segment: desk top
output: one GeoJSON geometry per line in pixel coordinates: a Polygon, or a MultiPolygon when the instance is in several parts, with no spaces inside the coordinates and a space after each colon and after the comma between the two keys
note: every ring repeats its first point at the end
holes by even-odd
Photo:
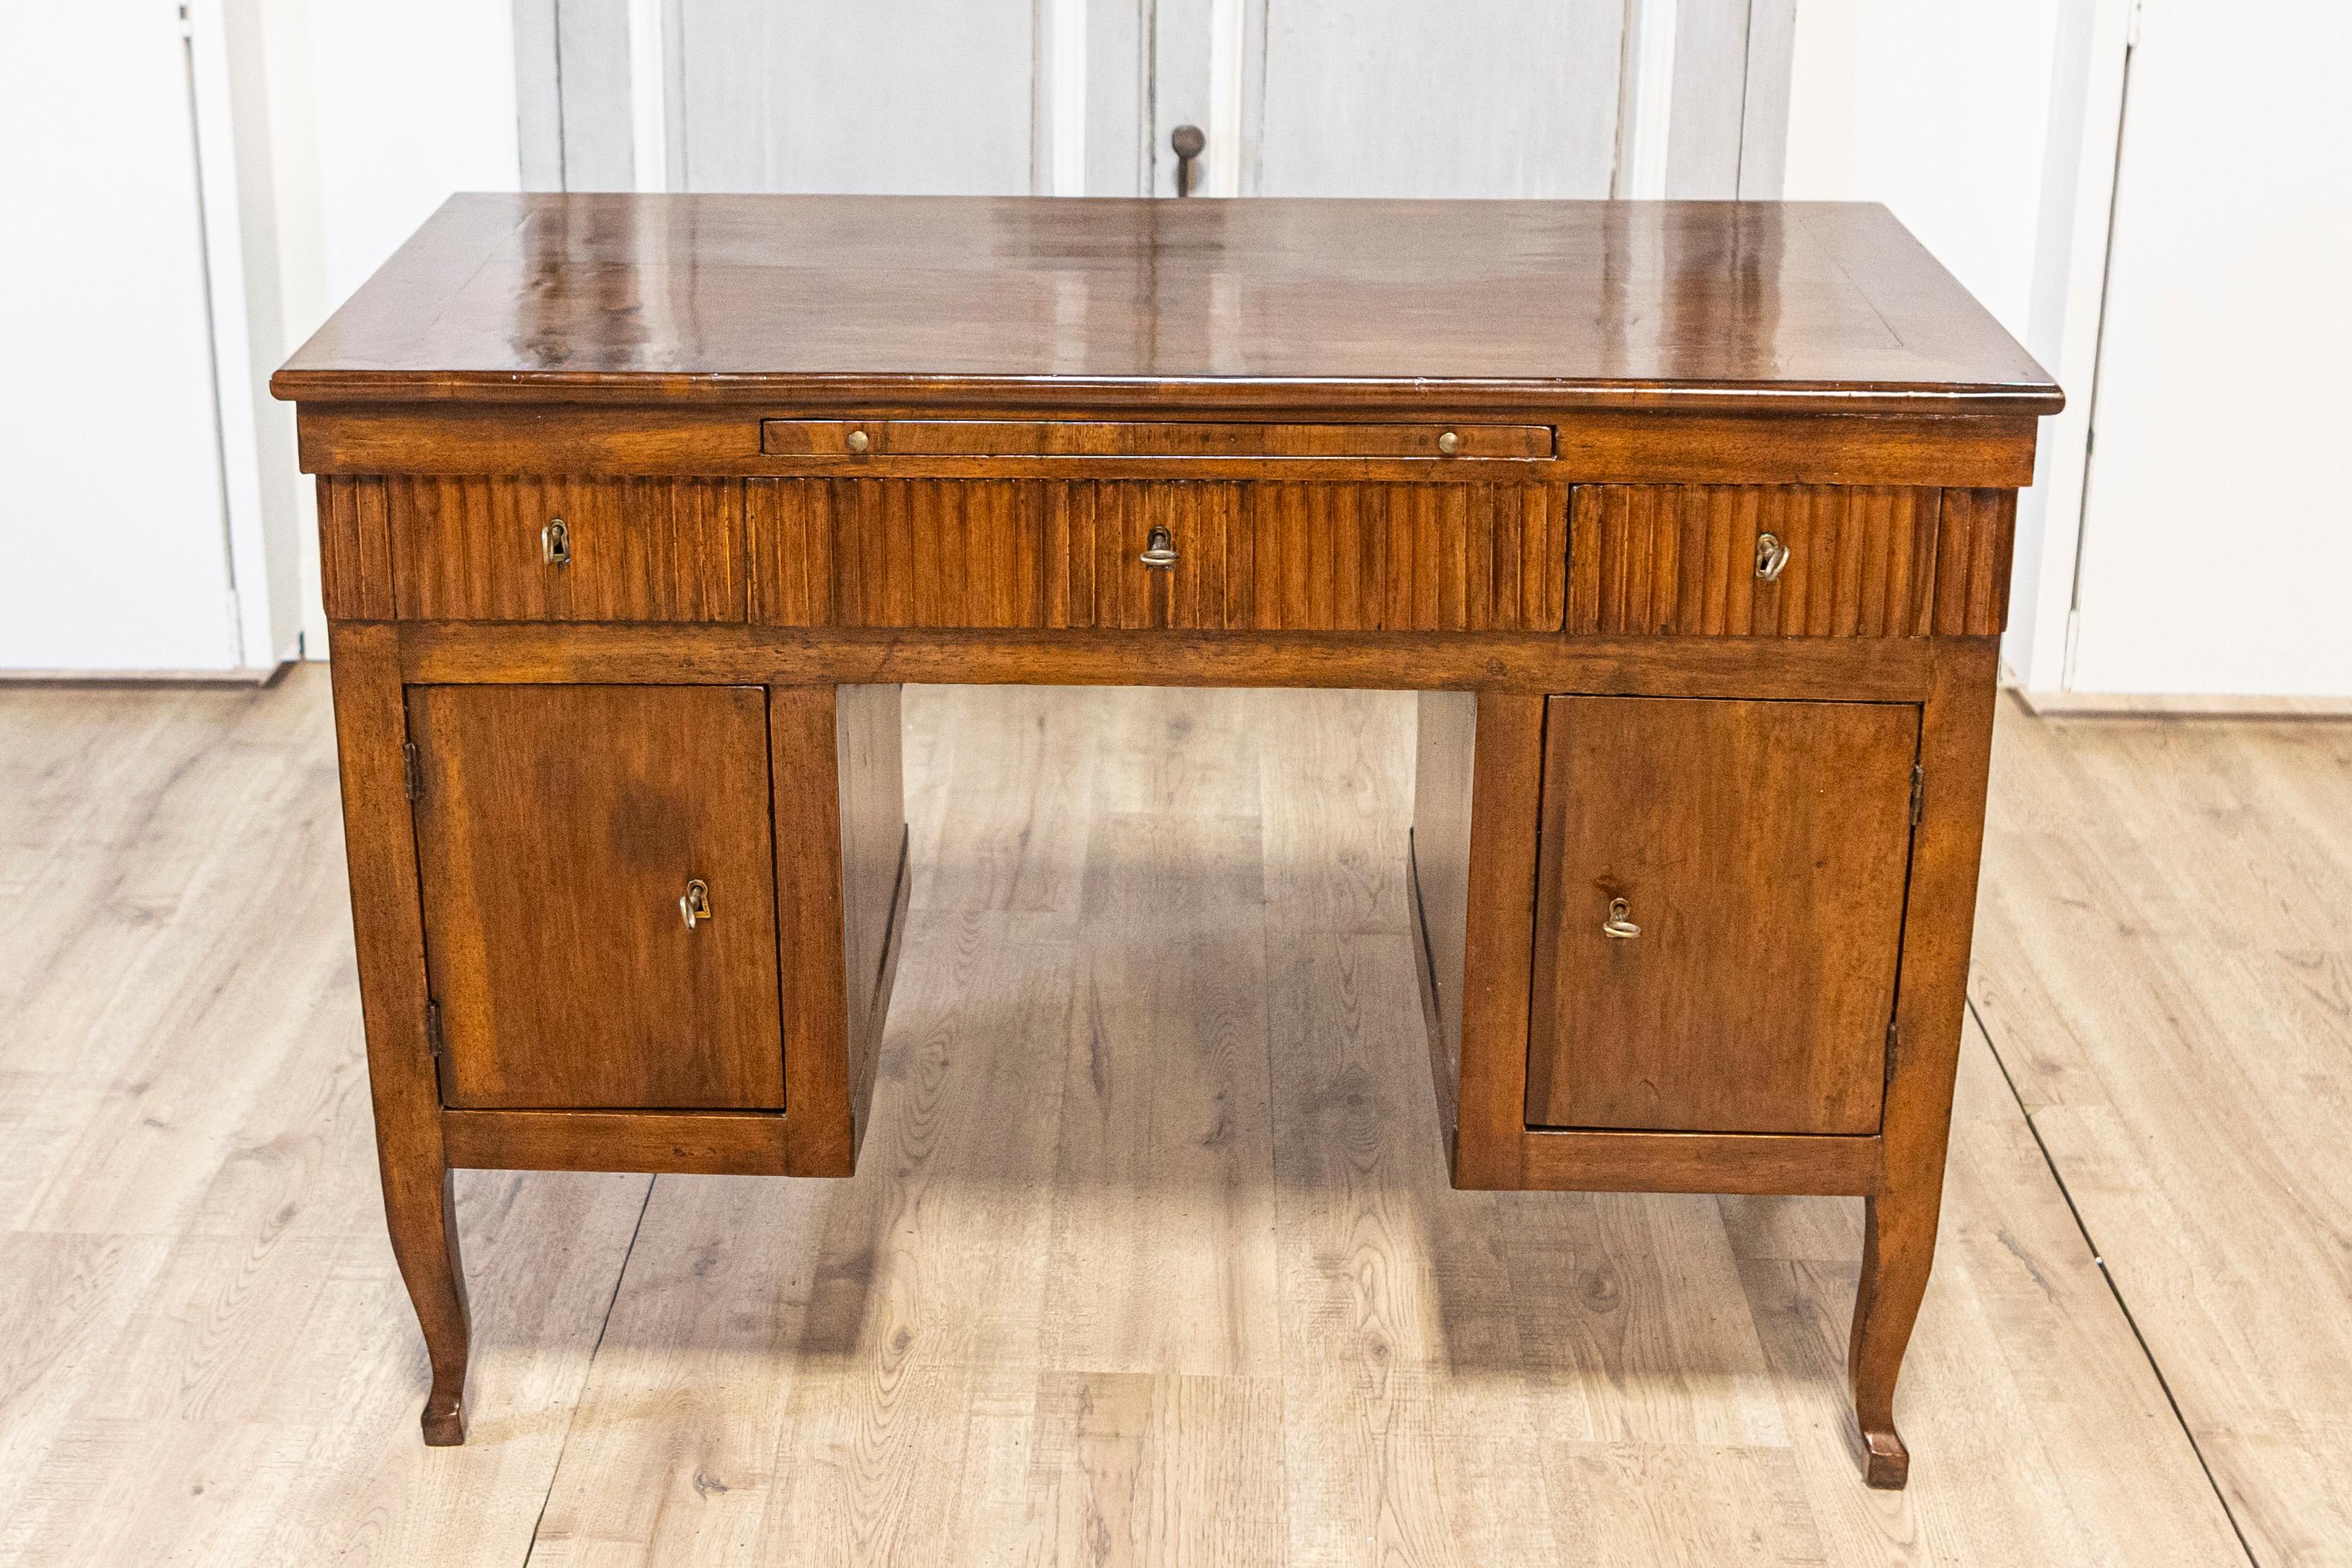
{"type": "Polygon", "coordinates": [[[1886,413],[2045,414],[2063,401],[2049,376],[1883,206],[1843,204],[1381,201],[476,194],[454,196],[274,377],[277,395],[309,402],[693,402],[974,407],[1044,401],[1103,408],[1406,409],[1430,398],[1576,408],[1746,407],[1886,413]]]}

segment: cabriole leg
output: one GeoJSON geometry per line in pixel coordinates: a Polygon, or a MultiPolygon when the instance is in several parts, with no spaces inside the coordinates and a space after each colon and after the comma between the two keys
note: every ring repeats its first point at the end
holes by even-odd
{"type": "Polygon", "coordinates": [[[456,1446],[466,1441],[465,1392],[469,1353],[469,1310],[465,1286],[454,1202],[452,1172],[397,1173],[387,1167],[383,1173],[387,1221],[394,1254],[418,1320],[431,1363],[432,1378],[421,1421],[424,1441],[429,1446],[456,1446]]]}
{"type": "Polygon", "coordinates": [[[1906,1483],[1909,1456],[1894,1423],[1893,1398],[1901,1363],[1920,1307],[1933,1261],[1940,1184],[1924,1194],[1888,1192],[1865,1200],[1865,1241],[1849,1345],[1849,1378],[1862,1446],[1864,1479],[1872,1488],[1900,1489],[1906,1483]]]}

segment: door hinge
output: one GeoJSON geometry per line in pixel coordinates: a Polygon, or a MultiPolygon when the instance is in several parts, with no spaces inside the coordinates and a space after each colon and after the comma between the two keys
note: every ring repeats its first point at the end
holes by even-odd
{"type": "Polygon", "coordinates": [[[1916,827],[1921,822],[1924,810],[1924,764],[1915,764],[1912,773],[1908,814],[1910,825],[1916,827]]]}
{"type": "Polygon", "coordinates": [[[1895,1075],[1899,1051],[1899,1040],[1897,1025],[1891,1020],[1886,1032],[1885,1081],[1890,1087],[1895,1075]]]}
{"type": "Polygon", "coordinates": [[[422,780],[419,750],[414,742],[404,742],[402,747],[404,765],[404,790],[407,798],[411,801],[420,800],[422,793],[422,780]]]}
{"type": "Polygon", "coordinates": [[[428,1001],[425,1010],[425,1033],[429,1053],[436,1061],[443,1056],[444,1048],[441,1013],[437,1002],[428,1001]]]}

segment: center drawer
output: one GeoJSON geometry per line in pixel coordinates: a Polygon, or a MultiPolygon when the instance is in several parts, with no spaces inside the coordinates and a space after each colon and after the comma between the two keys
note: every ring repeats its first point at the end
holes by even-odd
{"type": "Polygon", "coordinates": [[[1123,628],[1480,631],[1558,629],[1564,624],[1567,545],[1566,487],[1531,482],[1326,482],[879,479],[751,479],[746,491],[752,621],[780,626],[987,629],[1123,628]]]}

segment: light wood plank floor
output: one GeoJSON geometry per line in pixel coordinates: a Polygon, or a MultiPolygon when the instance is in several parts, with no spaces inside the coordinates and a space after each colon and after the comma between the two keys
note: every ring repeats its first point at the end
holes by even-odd
{"type": "Polygon", "coordinates": [[[1454,1194],[1442,1176],[1400,873],[1410,786],[1411,700],[1389,695],[909,689],[908,758],[919,882],[871,1135],[855,1182],[470,1173],[459,1189],[478,1314],[474,1442],[428,1452],[415,1439],[425,1369],[376,1208],[323,675],[304,669],[275,691],[0,691],[0,1561],[30,1563],[2239,1563],[2352,1562],[2352,1321],[2345,1311],[2352,1170],[2338,1130],[2352,1079],[2352,727],[2040,721],[2006,713],[1943,1247],[1899,1401],[1916,1458],[1907,1494],[1864,1491],[1845,1445],[1842,1346],[1860,1239],[1850,1201],[1454,1194]]]}

